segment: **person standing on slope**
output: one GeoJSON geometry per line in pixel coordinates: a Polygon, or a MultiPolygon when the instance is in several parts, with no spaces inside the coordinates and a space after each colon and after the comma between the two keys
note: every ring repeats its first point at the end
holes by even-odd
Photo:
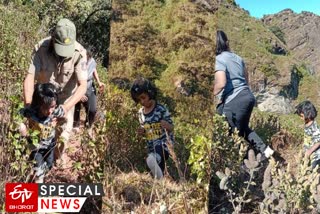
{"type": "Polygon", "coordinates": [[[239,131],[239,135],[243,137],[258,151],[268,158],[272,156],[274,152],[270,147],[265,144],[255,131],[249,128],[249,122],[256,100],[249,87],[248,82],[248,74],[246,70],[245,64],[242,58],[236,54],[230,51],[227,35],[219,29],[216,34],[216,50],[215,73],[214,95],[218,95],[220,102],[217,107],[218,113],[221,115],[225,115],[229,124],[231,133],[236,129],[239,131]]]}

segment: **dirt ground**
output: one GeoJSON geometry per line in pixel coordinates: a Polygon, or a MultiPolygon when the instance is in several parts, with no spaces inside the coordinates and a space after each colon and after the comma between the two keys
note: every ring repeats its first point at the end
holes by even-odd
{"type": "MultiPolygon", "coordinates": [[[[76,132],[74,130],[71,136],[70,135],[70,140],[65,149],[65,153],[61,156],[63,157],[65,163],[61,165],[61,161],[59,159],[55,161],[53,168],[49,171],[45,178],[45,183],[80,183],[84,180],[80,178],[85,173],[81,169],[77,169],[76,166],[77,162],[83,160],[84,155],[85,151],[81,143],[81,135],[85,132],[85,127],[80,125],[80,131],[76,132]]],[[[101,213],[102,200],[101,197],[88,197],[85,202],[80,212],[82,214],[97,214],[101,213]]]]}

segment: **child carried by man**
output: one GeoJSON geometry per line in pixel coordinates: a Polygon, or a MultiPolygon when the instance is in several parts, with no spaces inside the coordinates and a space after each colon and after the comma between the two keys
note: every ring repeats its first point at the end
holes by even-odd
{"type": "Polygon", "coordinates": [[[26,123],[22,123],[19,130],[21,135],[27,138],[31,146],[32,151],[29,158],[35,162],[34,164],[33,171],[29,180],[36,183],[43,183],[44,181],[45,174],[52,168],[54,159],[54,149],[56,145],[55,136],[55,131],[56,119],[52,116],[55,110],[57,105],[57,93],[56,89],[54,85],[50,83],[43,84],[36,84],[32,99],[31,105],[25,108],[20,111],[22,115],[28,119],[26,123]],[[30,138],[28,130],[35,131],[39,132],[38,136],[38,141],[36,145],[32,144],[31,138],[30,138]]]}

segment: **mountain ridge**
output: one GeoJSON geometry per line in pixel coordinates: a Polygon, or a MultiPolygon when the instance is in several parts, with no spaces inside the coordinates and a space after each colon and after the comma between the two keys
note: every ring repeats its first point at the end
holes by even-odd
{"type": "Polygon", "coordinates": [[[275,14],[265,16],[261,19],[263,23],[268,26],[277,26],[283,32],[285,39],[287,47],[292,53],[295,58],[301,59],[305,61],[311,65],[309,69],[311,73],[319,73],[320,66],[320,62],[317,60],[320,56],[320,49],[315,48],[320,44],[320,38],[318,38],[320,31],[320,16],[317,15],[311,12],[304,11],[300,13],[294,13],[291,9],[287,9],[275,14]]]}

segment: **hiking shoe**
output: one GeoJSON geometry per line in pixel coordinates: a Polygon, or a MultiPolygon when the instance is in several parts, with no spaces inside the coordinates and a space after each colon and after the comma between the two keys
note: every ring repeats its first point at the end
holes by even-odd
{"type": "Polygon", "coordinates": [[[44,183],[44,178],[45,174],[41,174],[40,176],[36,176],[35,179],[35,181],[33,182],[38,183],[44,183]]]}
{"type": "Polygon", "coordinates": [[[92,128],[88,128],[88,133],[89,137],[93,140],[95,140],[95,136],[93,128],[91,127],[92,128]]]}
{"type": "Polygon", "coordinates": [[[273,155],[274,151],[275,150],[273,150],[268,146],[263,153],[264,154],[266,158],[269,158],[273,155]]]}

